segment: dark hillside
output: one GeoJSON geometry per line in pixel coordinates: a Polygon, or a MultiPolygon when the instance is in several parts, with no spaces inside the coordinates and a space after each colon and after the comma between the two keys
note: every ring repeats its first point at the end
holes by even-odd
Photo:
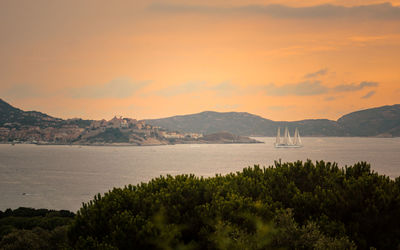
{"type": "Polygon", "coordinates": [[[54,127],[59,127],[63,125],[76,125],[79,127],[85,127],[90,126],[91,120],[76,119],[71,119],[65,120],[58,118],[53,117],[43,113],[36,111],[24,111],[20,109],[14,107],[9,104],[1,99],[0,100],[0,127],[10,127],[19,128],[22,126],[37,126],[41,128],[54,127]]]}
{"type": "Polygon", "coordinates": [[[400,136],[400,105],[393,105],[359,111],[351,113],[342,117],[337,121],[325,119],[313,119],[290,122],[269,120],[253,114],[238,112],[228,112],[224,113],[207,111],[195,114],[176,116],[166,118],[145,120],[148,123],[157,126],[161,126],[173,131],[188,132],[207,134],[225,131],[235,134],[245,136],[275,136],[278,127],[288,127],[291,133],[294,133],[294,128],[298,128],[302,136],[385,136],[389,137],[396,136],[400,136]]]}
{"type": "Polygon", "coordinates": [[[273,130],[275,126],[273,121],[263,118],[259,116],[243,112],[229,112],[223,113],[211,111],[207,111],[199,113],[188,115],[175,116],[168,118],[145,120],[150,124],[162,127],[174,131],[190,132],[206,134],[210,134],[225,131],[233,134],[250,136],[251,135],[264,135],[266,131],[273,130]]]}
{"type": "Polygon", "coordinates": [[[3,126],[11,125],[15,127],[27,125],[28,126],[35,126],[44,127],[57,126],[64,120],[52,117],[40,112],[34,111],[23,111],[19,109],[14,107],[0,99],[0,127],[3,126]]]}
{"type": "Polygon", "coordinates": [[[386,106],[370,109],[363,110],[351,113],[346,115],[342,117],[338,120],[338,124],[348,131],[348,133],[354,136],[370,136],[387,135],[400,136],[400,105],[395,105],[391,106],[386,106]]]}

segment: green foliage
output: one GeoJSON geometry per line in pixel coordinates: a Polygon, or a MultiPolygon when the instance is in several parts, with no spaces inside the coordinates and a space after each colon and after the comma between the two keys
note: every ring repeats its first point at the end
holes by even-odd
{"type": "Polygon", "coordinates": [[[51,231],[47,230],[37,227],[32,230],[24,230],[26,229],[19,230],[15,230],[3,237],[0,243],[0,249],[8,250],[33,249],[37,250],[38,249],[48,250],[65,249],[69,249],[67,238],[67,226],[61,226],[63,227],[58,227],[51,231]]]}
{"type": "Polygon", "coordinates": [[[400,178],[394,181],[372,172],[368,163],[358,163],[351,167],[339,168],[336,164],[321,162],[299,162],[285,163],[276,162],[274,167],[262,168],[258,166],[246,168],[241,172],[210,178],[197,177],[193,175],[163,176],[135,186],[130,185],[124,188],[115,188],[103,196],[98,195],[91,201],[83,205],[74,220],[68,236],[73,247],[83,249],[88,246],[95,248],[144,249],[261,249],[269,248],[324,249],[346,249],[375,247],[379,249],[394,249],[400,244],[400,178]]]}
{"type": "Polygon", "coordinates": [[[114,142],[125,143],[129,142],[129,135],[122,132],[120,129],[116,128],[106,128],[106,130],[105,131],[100,133],[95,136],[88,138],[88,141],[93,142],[101,142],[112,143],[114,142]]]}
{"type": "Polygon", "coordinates": [[[64,120],[62,123],[62,125],[76,125],[81,128],[85,128],[90,126],[93,121],[91,120],[84,120],[80,118],[78,119],[64,120]]]}
{"type": "Polygon", "coordinates": [[[42,209],[24,208],[22,207],[14,210],[9,209],[3,212],[0,211],[0,249],[68,249],[67,232],[67,228],[75,215],[71,212],[64,210],[57,211],[53,210],[42,209]]]}

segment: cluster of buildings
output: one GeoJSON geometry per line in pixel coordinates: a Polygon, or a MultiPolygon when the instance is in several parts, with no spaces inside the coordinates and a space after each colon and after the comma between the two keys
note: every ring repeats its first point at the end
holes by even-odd
{"type": "Polygon", "coordinates": [[[27,142],[31,143],[44,142],[48,142],[67,143],[77,139],[85,129],[80,127],[76,125],[65,125],[60,127],[51,127],[41,128],[38,126],[24,126],[19,128],[11,127],[0,127],[0,141],[7,142],[13,141],[16,142],[27,142]]]}
{"type": "Polygon", "coordinates": [[[77,123],[77,119],[66,120],[55,126],[42,128],[38,126],[6,126],[0,127],[0,141],[9,142],[46,143],[84,143],[89,142],[94,138],[99,137],[98,140],[101,140],[101,134],[109,129],[117,130],[127,137],[129,143],[133,143],[142,142],[151,139],[155,139],[161,141],[166,141],[179,139],[184,140],[195,140],[202,137],[203,134],[171,132],[156,126],[154,126],[147,124],[143,121],[139,121],[135,119],[118,117],[115,117],[110,120],[99,120],[93,121],[84,125],[77,123]]]}
{"type": "Polygon", "coordinates": [[[137,121],[136,119],[117,117],[115,116],[114,118],[108,121],[104,120],[93,121],[90,126],[91,129],[106,128],[119,128],[124,129],[128,128],[143,129],[152,129],[151,125],[147,124],[146,125],[144,121],[137,121]]]}
{"type": "Polygon", "coordinates": [[[161,131],[162,136],[168,139],[186,139],[184,138],[198,139],[204,136],[202,134],[194,133],[181,133],[177,132],[161,131]]]}

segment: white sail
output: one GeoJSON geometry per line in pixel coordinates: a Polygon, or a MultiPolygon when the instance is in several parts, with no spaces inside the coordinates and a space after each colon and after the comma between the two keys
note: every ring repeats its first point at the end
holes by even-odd
{"type": "Polygon", "coordinates": [[[287,128],[286,127],[287,135],[287,144],[289,145],[293,145],[293,143],[291,139],[290,134],[287,128]]]}
{"type": "Polygon", "coordinates": [[[285,127],[284,134],[283,144],[286,144],[284,145],[288,144],[288,131],[287,127],[285,127]]]}
{"type": "Polygon", "coordinates": [[[278,127],[277,135],[276,140],[276,144],[280,144],[281,143],[280,132],[280,127],[278,127]]]}
{"type": "Polygon", "coordinates": [[[292,139],[291,139],[289,131],[287,127],[285,127],[283,138],[281,138],[280,133],[280,128],[279,126],[277,133],[276,141],[275,146],[277,148],[297,148],[302,147],[302,143],[298,129],[296,127],[293,139],[293,142],[292,139]]]}
{"type": "Polygon", "coordinates": [[[293,143],[294,145],[298,145],[298,130],[296,127],[295,131],[293,143]]]}
{"type": "Polygon", "coordinates": [[[297,128],[296,127],[297,135],[296,145],[302,145],[302,141],[301,140],[300,135],[297,128]]]}

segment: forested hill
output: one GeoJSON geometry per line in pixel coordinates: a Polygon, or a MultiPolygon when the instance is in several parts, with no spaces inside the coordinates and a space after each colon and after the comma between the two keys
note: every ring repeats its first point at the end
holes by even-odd
{"type": "Polygon", "coordinates": [[[146,120],[146,123],[172,130],[183,132],[190,132],[207,134],[221,131],[225,131],[239,135],[248,136],[275,136],[278,127],[288,127],[292,133],[297,126],[302,136],[375,136],[396,137],[400,136],[400,105],[386,106],[358,111],[345,115],[336,121],[325,119],[315,119],[290,122],[269,120],[253,114],[238,112],[228,112],[224,113],[209,111],[189,115],[175,116],[166,118],[146,120]]]}
{"type": "Polygon", "coordinates": [[[145,121],[149,123],[172,130],[206,134],[214,133],[224,131],[239,135],[247,135],[260,134],[266,131],[272,130],[276,127],[273,121],[252,114],[243,112],[229,112],[223,113],[211,111],[206,111],[200,113],[187,115],[177,116],[166,118],[150,120],[145,121]]]}
{"type": "MultiPolygon", "coordinates": [[[[176,116],[165,118],[144,120],[148,124],[161,127],[171,131],[178,131],[184,133],[194,133],[209,134],[221,132],[223,131],[242,136],[275,136],[278,127],[288,127],[292,134],[295,128],[299,128],[301,136],[359,136],[400,137],[400,104],[390,106],[386,106],[358,111],[343,116],[336,121],[325,119],[313,119],[290,122],[280,121],[274,121],[252,114],[244,112],[222,112],[207,111],[195,114],[176,116]]],[[[65,120],[53,117],[43,113],[35,111],[24,111],[14,107],[0,99],[0,128],[10,124],[14,127],[23,126],[37,126],[42,128],[51,127],[58,127],[67,124],[74,124],[83,127],[90,125],[91,120],[73,119],[65,120]]]]}
{"type": "Polygon", "coordinates": [[[43,128],[52,127],[59,127],[68,124],[72,125],[76,125],[80,127],[84,127],[89,125],[91,121],[90,120],[74,119],[65,120],[60,118],[53,117],[41,112],[35,111],[24,111],[18,108],[14,107],[0,98],[0,127],[9,126],[13,127],[28,126],[35,126],[43,128]]]}
{"type": "Polygon", "coordinates": [[[61,119],[52,117],[43,113],[35,111],[24,111],[20,109],[14,107],[4,101],[0,98],[0,127],[8,123],[12,123],[20,125],[25,125],[45,127],[54,126],[63,121],[61,119]]]}
{"type": "Polygon", "coordinates": [[[337,122],[340,126],[344,127],[351,135],[360,136],[379,135],[396,136],[396,137],[400,136],[400,104],[390,106],[386,106],[364,110],[355,112],[342,116],[337,122]]]}

